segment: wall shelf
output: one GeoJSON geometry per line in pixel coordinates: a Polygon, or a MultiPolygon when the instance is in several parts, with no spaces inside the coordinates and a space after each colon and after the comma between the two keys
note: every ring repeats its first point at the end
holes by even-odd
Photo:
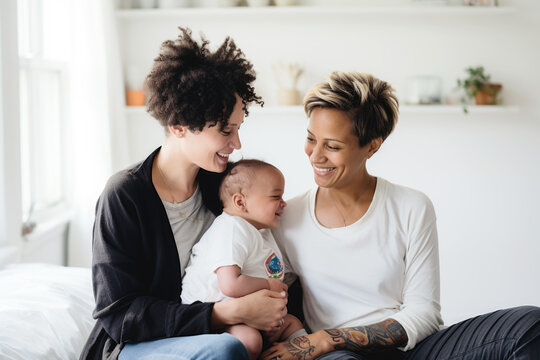
{"type": "MultiPolygon", "coordinates": [[[[403,105],[400,108],[400,114],[463,114],[463,109],[461,105],[403,105]]],[[[250,110],[250,114],[257,115],[273,116],[277,115],[290,116],[300,116],[305,117],[304,113],[303,106],[266,106],[262,108],[254,106],[250,110]]],[[[519,106],[505,106],[501,105],[489,106],[476,106],[472,105],[467,107],[470,114],[517,114],[521,111],[519,106]]],[[[140,114],[147,114],[144,106],[125,106],[126,114],[131,115],[140,114]]]]}
{"type": "Polygon", "coordinates": [[[434,15],[450,15],[467,16],[510,14],[515,12],[515,8],[511,7],[492,7],[446,6],[436,6],[420,5],[412,4],[414,5],[392,6],[287,6],[279,7],[275,6],[261,7],[232,7],[210,8],[146,9],[125,9],[116,11],[117,17],[123,20],[152,20],[185,16],[201,16],[205,17],[220,16],[259,16],[278,15],[283,16],[320,15],[324,16],[335,15],[372,15],[377,14],[392,15],[421,15],[425,14],[434,15]]]}

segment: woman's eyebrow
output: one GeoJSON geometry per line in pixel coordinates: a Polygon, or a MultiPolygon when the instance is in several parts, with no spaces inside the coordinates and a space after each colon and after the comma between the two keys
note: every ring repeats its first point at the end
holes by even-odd
{"type": "MultiPolygon", "coordinates": [[[[332,138],[324,138],[324,140],[329,141],[334,141],[339,142],[345,144],[347,143],[345,142],[344,141],[332,138]]],[[[307,132],[311,135],[315,135],[308,129],[307,132]]]]}

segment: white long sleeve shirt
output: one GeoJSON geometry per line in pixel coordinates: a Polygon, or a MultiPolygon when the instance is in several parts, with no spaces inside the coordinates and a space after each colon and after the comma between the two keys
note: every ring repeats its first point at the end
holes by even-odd
{"type": "Polygon", "coordinates": [[[353,224],[339,228],[326,228],[319,223],[315,215],[316,188],[290,200],[283,215],[280,228],[274,230],[274,236],[283,253],[287,267],[300,278],[303,290],[303,307],[307,325],[313,331],[367,325],[391,318],[399,322],[407,333],[408,343],[402,350],[412,349],[418,342],[438,330],[442,322],[440,314],[439,294],[440,290],[438,249],[435,213],[431,201],[422,193],[378,178],[375,193],[371,204],[365,215],[353,224]]]}

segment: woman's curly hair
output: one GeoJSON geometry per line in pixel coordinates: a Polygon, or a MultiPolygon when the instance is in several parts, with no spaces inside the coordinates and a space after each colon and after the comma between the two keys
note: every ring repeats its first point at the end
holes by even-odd
{"type": "Polygon", "coordinates": [[[149,95],[147,105],[147,111],[165,127],[172,125],[184,125],[193,131],[201,131],[208,123],[213,126],[219,123],[220,129],[224,128],[227,124],[236,102],[235,93],[242,99],[244,114],[248,116],[248,105],[254,102],[263,105],[261,97],[257,96],[252,85],[256,77],[252,64],[245,58],[244,54],[235,44],[231,38],[227,37],[223,43],[215,52],[211,52],[208,48],[209,41],[201,35],[201,44],[197,43],[192,37],[191,29],[179,27],[181,33],[176,40],[168,40],[162,43],[159,56],[155,60],[151,71],[145,80],[149,95]]]}

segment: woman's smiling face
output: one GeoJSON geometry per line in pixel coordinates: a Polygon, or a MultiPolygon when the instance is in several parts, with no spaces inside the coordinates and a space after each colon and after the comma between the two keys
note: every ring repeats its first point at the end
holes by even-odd
{"type": "Polygon", "coordinates": [[[354,132],[352,123],[345,111],[329,108],[315,108],[311,114],[307,131],[307,137],[305,145],[305,151],[313,168],[315,181],[318,186],[328,188],[337,187],[335,188],[345,187],[358,180],[366,171],[366,160],[373,154],[370,144],[360,148],[358,139],[354,132]]]}
{"type": "Polygon", "coordinates": [[[240,97],[236,96],[237,100],[227,125],[224,129],[220,129],[219,124],[211,126],[207,124],[202,131],[185,131],[184,136],[186,140],[184,144],[186,153],[190,154],[190,160],[199,167],[212,172],[223,172],[226,168],[227,163],[230,155],[233,151],[241,148],[241,143],[239,137],[239,130],[244,118],[244,114],[242,101],[240,97]]]}

